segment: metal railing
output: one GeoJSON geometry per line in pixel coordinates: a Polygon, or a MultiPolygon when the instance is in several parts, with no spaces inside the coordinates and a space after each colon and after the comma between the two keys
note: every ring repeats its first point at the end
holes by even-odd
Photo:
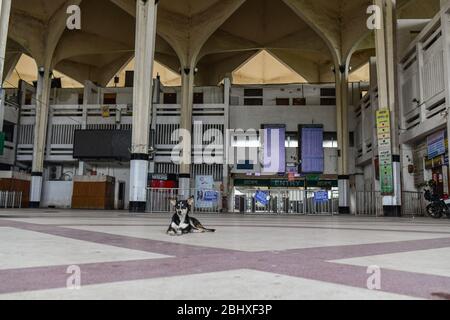
{"type": "Polygon", "coordinates": [[[189,190],[174,188],[175,189],[161,188],[147,188],[147,202],[146,211],[149,213],[174,213],[171,203],[171,199],[181,200],[191,196],[194,196],[194,207],[191,209],[196,213],[221,213],[223,208],[222,203],[222,192],[217,190],[195,189],[189,189],[189,190]]]}
{"type": "Polygon", "coordinates": [[[427,203],[424,198],[424,194],[420,192],[406,192],[406,191],[402,193],[402,216],[419,216],[421,217],[426,216],[426,209],[427,203]]]}
{"type": "Polygon", "coordinates": [[[22,192],[21,192],[0,191],[0,209],[15,208],[22,208],[22,192]]]}
{"type": "Polygon", "coordinates": [[[381,192],[365,191],[357,191],[356,194],[356,216],[373,216],[377,217],[379,216],[383,216],[383,201],[381,192]]]}
{"type": "Polygon", "coordinates": [[[253,189],[244,190],[240,188],[239,194],[234,196],[233,202],[233,212],[247,214],[281,214],[304,215],[333,215],[338,213],[339,195],[337,191],[328,191],[328,200],[317,201],[315,191],[305,190],[283,189],[263,190],[267,195],[267,203],[263,204],[255,199],[257,190],[253,189]]]}
{"type": "MultiPolygon", "coordinates": [[[[356,192],[356,215],[363,216],[371,216],[380,217],[384,215],[383,202],[383,197],[381,192],[365,191],[361,192],[356,192]]],[[[419,192],[413,192],[404,191],[402,194],[402,216],[426,216],[426,202],[424,198],[423,193],[419,192]]]]}

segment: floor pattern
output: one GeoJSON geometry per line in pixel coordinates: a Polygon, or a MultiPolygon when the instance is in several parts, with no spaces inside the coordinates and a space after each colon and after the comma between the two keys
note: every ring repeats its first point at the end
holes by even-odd
{"type": "Polygon", "coordinates": [[[201,215],[197,217],[206,225],[219,229],[215,234],[193,234],[180,237],[166,236],[169,217],[165,215],[130,215],[122,212],[2,210],[0,214],[0,299],[259,299],[448,299],[450,295],[450,220],[336,217],[253,216],[231,215],[201,215]],[[71,290],[67,286],[73,274],[68,272],[70,265],[80,269],[80,290],[71,290]],[[380,284],[373,290],[368,289],[368,282],[380,284]]]}

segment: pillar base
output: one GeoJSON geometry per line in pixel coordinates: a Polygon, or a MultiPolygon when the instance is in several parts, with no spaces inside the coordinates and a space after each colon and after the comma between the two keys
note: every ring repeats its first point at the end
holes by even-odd
{"type": "Polygon", "coordinates": [[[129,205],[129,212],[134,213],[145,213],[146,211],[146,207],[147,203],[145,202],[130,202],[129,205]]]}
{"type": "Polygon", "coordinates": [[[402,213],[401,206],[384,206],[383,209],[385,218],[386,217],[401,217],[402,215],[402,213]]]}
{"type": "Polygon", "coordinates": [[[40,202],[29,202],[29,208],[34,209],[36,209],[40,208],[40,202]]]}
{"type": "Polygon", "coordinates": [[[351,212],[350,207],[339,207],[339,214],[350,214],[351,212]]]}

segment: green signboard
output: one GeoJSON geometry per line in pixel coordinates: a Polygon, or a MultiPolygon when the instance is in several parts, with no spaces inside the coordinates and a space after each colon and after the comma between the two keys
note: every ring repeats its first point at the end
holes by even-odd
{"type": "Polygon", "coordinates": [[[376,115],[379,156],[380,174],[381,191],[383,195],[392,195],[394,192],[393,165],[392,156],[391,124],[390,110],[386,108],[378,111],[376,115]]]}

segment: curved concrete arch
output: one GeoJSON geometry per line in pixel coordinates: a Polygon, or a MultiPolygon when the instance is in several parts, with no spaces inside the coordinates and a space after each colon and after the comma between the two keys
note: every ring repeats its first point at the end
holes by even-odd
{"type": "MultiPolygon", "coordinates": [[[[311,1],[318,1],[316,0],[309,0],[305,1],[293,0],[282,0],[306,23],[311,27],[326,44],[331,54],[333,61],[336,65],[340,65],[342,60],[339,46],[330,39],[331,37],[326,34],[325,30],[318,26],[317,21],[321,21],[318,19],[314,23],[313,19],[309,18],[306,13],[307,12],[311,14],[315,11],[311,1]]],[[[327,24],[325,21],[323,24],[327,24]]]]}

